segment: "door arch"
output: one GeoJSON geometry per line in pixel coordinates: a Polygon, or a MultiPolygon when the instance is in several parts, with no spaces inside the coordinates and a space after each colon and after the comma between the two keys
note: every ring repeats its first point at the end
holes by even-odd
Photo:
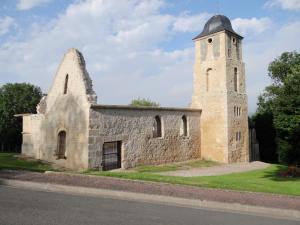
{"type": "Polygon", "coordinates": [[[66,159],[66,131],[60,131],[58,134],[57,152],[57,158],[60,159],[66,159]]]}

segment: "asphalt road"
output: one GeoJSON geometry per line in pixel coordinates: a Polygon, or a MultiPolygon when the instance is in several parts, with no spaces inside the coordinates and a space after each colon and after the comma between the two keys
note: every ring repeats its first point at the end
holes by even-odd
{"type": "Polygon", "coordinates": [[[96,197],[79,196],[62,193],[46,192],[13,188],[4,186],[0,186],[0,225],[53,225],[57,224],[68,225],[90,225],[94,224],[109,225],[185,225],[193,224],[202,225],[216,225],[214,224],[226,225],[299,225],[299,221],[292,221],[234,213],[223,212],[174,206],[169,206],[150,203],[146,203],[113,199],[96,197]]]}

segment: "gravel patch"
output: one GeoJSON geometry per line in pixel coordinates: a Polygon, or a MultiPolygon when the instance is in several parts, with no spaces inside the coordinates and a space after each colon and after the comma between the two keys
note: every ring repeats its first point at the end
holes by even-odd
{"type": "Polygon", "coordinates": [[[245,172],[254,170],[267,168],[270,164],[258,161],[253,161],[255,162],[245,163],[241,163],[227,164],[209,167],[196,168],[192,168],[187,170],[180,170],[174,171],[164,172],[158,173],[162,175],[175,176],[189,177],[198,176],[208,176],[221,175],[234,173],[241,172],[245,172]]]}

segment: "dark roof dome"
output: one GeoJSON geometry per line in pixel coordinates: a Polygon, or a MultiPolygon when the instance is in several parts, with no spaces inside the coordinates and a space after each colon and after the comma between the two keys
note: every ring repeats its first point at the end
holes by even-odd
{"type": "Polygon", "coordinates": [[[216,15],[212,17],[206,22],[206,23],[202,32],[197,36],[192,40],[194,40],[211,34],[219,32],[225,30],[234,34],[241,38],[243,37],[239,35],[233,30],[230,20],[229,19],[229,18],[223,15],[216,15]]]}

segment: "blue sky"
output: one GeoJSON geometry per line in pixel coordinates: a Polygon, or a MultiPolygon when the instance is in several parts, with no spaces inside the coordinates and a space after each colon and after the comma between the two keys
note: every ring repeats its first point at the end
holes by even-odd
{"type": "Polygon", "coordinates": [[[159,102],[164,106],[174,106],[185,107],[191,102],[194,52],[192,38],[200,33],[206,21],[213,15],[218,13],[226,15],[231,19],[234,29],[244,36],[243,47],[244,61],[246,65],[247,89],[249,101],[249,112],[255,112],[257,97],[270,82],[267,73],[268,63],[285,51],[300,50],[300,0],[254,0],[250,1],[226,0],[213,1],[205,0],[187,0],[183,1],[165,0],[89,0],[85,1],[57,0],[0,0],[0,85],[10,82],[28,82],[40,86],[46,94],[52,81],[59,62],[68,48],[74,47],[80,50],[83,54],[98,97],[98,103],[105,104],[127,104],[135,97],[145,97],[159,102]]]}

